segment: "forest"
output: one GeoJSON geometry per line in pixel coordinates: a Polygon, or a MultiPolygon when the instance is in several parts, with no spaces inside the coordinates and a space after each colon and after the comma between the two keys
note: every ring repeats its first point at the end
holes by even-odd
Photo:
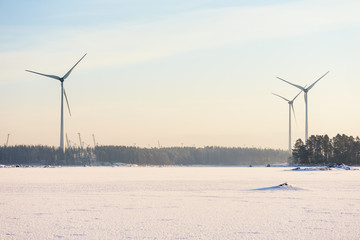
{"type": "Polygon", "coordinates": [[[234,165],[257,165],[279,163],[283,163],[288,161],[288,153],[282,150],[250,148],[203,147],[205,148],[187,147],[149,148],[132,147],[124,146],[98,146],[94,148],[67,148],[65,154],[57,148],[46,146],[21,146],[0,147],[0,164],[9,165],[108,165],[112,165],[118,163],[144,165],[223,165],[227,166],[234,165]]]}
{"type": "Polygon", "coordinates": [[[328,165],[335,164],[360,165],[360,138],[338,133],[335,137],[331,138],[327,135],[314,135],[310,136],[306,144],[300,139],[297,140],[293,148],[292,158],[289,159],[287,151],[271,149],[249,148],[205,147],[201,148],[191,147],[175,147],[153,148],[146,148],[123,146],[100,146],[84,148],[72,147],[74,148],[67,148],[65,154],[57,148],[49,146],[29,146],[21,145],[0,147],[0,164],[7,165],[112,165],[118,163],[144,165],[210,165],[227,166],[250,165],[263,165],[288,162],[293,164],[302,165],[328,165]]]}
{"type": "Polygon", "coordinates": [[[300,139],[297,140],[294,146],[293,151],[292,162],[296,164],[311,165],[322,165],[341,164],[343,163],[349,165],[360,165],[360,138],[351,136],[337,134],[336,136],[330,139],[328,135],[314,135],[310,136],[306,144],[300,139]]]}

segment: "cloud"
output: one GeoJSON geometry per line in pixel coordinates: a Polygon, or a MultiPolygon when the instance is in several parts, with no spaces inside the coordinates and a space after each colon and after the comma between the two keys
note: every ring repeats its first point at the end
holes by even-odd
{"type": "Polygon", "coordinates": [[[248,43],[252,41],[264,41],[275,38],[280,39],[293,36],[299,36],[319,31],[325,31],[337,28],[347,24],[358,24],[360,19],[356,11],[360,6],[358,2],[350,1],[340,3],[336,1],[324,3],[323,1],[302,1],[271,6],[259,6],[224,8],[201,10],[166,16],[147,22],[134,20],[130,22],[112,24],[108,26],[97,27],[93,29],[89,26],[82,28],[72,28],[65,30],[54,30],[49,33],[28,37],[31,44],[17,51],[8,51],[0,55],[0,61],[4,63],[4,71],[2,80],[7,79],[17,80],[23,77],[23,74],[13,73],[20,69],[40,67],[39,71],[48,69],[50,73],[60,71],[59,75],[65,70],[61,67],[72,62],[68,59],[76,59],[87,51],[90,55],[84,68],[89,68],[93,69],[135,63],[179,54],[196,50],[217,48],[226,45],[248,43]]]}

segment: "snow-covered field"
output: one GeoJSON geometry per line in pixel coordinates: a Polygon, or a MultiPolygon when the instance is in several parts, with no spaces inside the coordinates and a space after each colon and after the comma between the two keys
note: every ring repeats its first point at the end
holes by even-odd
{"type": "Polygon", "coordinates": [[[0,168],[0,239],[360,239],[360,171],[335,170],[331,171],[291,171],[291,168],[235,167],[65,167],[61,168],[0,168]],[[282,187],[273,187],[285,182],[289,184],[282,187]]]}

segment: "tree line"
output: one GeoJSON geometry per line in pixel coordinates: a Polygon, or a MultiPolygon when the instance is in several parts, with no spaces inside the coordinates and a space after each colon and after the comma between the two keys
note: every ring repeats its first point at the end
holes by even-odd
{"type": "Polygon", "coordinates": [[[343,163],[349,165],[360,165],[360,138],[351,136],[337,134],[336,136],[330,139],[328,135],[314,135],[310,136],[306,143],[306,144],[300,139],[297,140],[294,146],[293,150],[292,159],[293,163],[297,164],[314,165],[324,165],[339,164],[343,163]]]}
{"type": "Polygon", "coordinates": [[[149,148],[132,147],[124,146],[98,146],[94,148],[67,148],[65,154],[57,148],[46,146],[20,146],[0,147],[0,164],[4,164],[8,165],[15,164],[29,165],[33,164],[46,165],[109,165],[117,163],[144,165],[241,165],[257,165],[278,163],[282,163],[288,160],[287,152],[283,150],[268,149],[250,148],[203,147],[205,148],[187,147],[149,148]]]}
{"type": "Polygon", "coordinates": [[[35,146],[17,145],[16,146],[0,147],[0,164],[11,165],[74,165],[78,165],[89,164],[93,161],[94,157],[93,150],[90,148],[68,148],[64,154],[59,148],[48,146],[39,145],[35,146]]]}
{"type": "Polygon", "coordinates": [[[194,148],[196,147],[180,147],[158,148],[143,148],[119,146],[103,146],[94,148],[97,162],[108,162],[112,163],[119,162],[132,164],[149,165],[245,165],[252,164],[256,165],[287,162],[288,158],[287,151],[270,149],[248,148],[236,148],[214,147],[194,148]]]}

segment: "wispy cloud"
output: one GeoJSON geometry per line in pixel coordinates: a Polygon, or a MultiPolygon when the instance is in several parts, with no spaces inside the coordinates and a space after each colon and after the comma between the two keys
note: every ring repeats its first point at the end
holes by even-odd
{"type": "Polygon", "coordinates": [[[29,35],[24,40],[33,44],[24,46],[21,50],[6,52],[0,55],[0,61],[4,63],[5,72],[4,77],[19,79],[19,75],[14,73],[18,68],[35,67],[34,61],[45,69],[56,70],[50,65],[63,65],[64,58],[69,59],[69,55],[74,56],[88,52],[93,56],[87,60],[86,68],[99,68],[146,61],[163,57],[173,56],[181,53],[203,49],[217,48],[225,45],[246,43],[256,40],[266,40],[270,38],[283,38],[289,36],[309,34],[319,31],[325,31],[339,27],[345,24],[358,24],[360,19],[356,10],[360,8],[360,3],[353,1],[348,1],[340,3],[336,1],[324,3],[323,1],[303,1],[272,6],[263,6],[220,8],[208,10],[200,10],[167,16],[162,18],[147,22],[134,20],[130,22],[112,24],[112,26],[93,29],[89,26],[82,28],[70,28],[66,30],[53,31],[34,36],[29,35]]]}

